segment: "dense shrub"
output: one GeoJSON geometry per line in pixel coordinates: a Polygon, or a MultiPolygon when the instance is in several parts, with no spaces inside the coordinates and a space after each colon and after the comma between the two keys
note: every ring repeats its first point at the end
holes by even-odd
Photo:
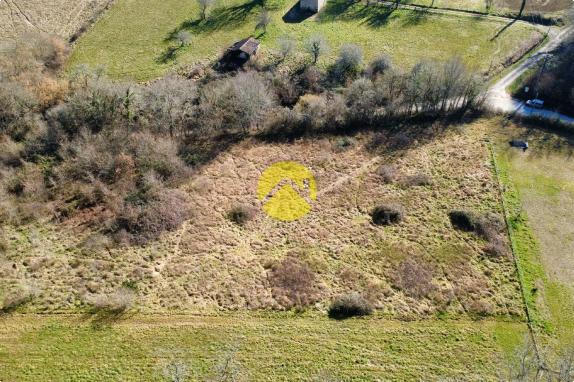
{"type": "Polygon", "coordinates": [[[342,319],[357,316],[363,316],[372,314],[373,309],[370,303],[362,296],[358,293],[354,292],[340,296],[333,300],[333,301],[329,308],[329,317],[337,319],[342,319]]]}
{"type": "Polygon", "coordinates": [[[156,185],[153,185],[148,188],[139,189],[133,194],[128,195],[126,201],[119,212],[115,223],[113,226],[113,232],[120,233],[120,237],[127,238],[121,233],[126,233],[130,244],[144,244],[151,240],[157,239],[164,231],[168,231],[176,229],[186,220],[191,216],[191,210],[187,199],[187,195],[181,191],[173,189],[166,189],[156,185]]]}
{"type": "Polygon", "coordinates": [[[374,208],[371,213],[372,222],[377,225],[387,225],[400,223],[404,217],[404,208],[399,205],[379,205],[374,208]]]}
{"type": "Polygon", "coordinates": [[[408,296],[415,298],[420,298],[427,297],[437,288],[432,282],[433,276],[433,272],[430,264],[412,259],[407,259],[399,264],[399,266],[391,276],[393,286],[401,290],[408,296]]]}
{"type": "Polygon", "coordinates": [[[21,288],[17,290],[10,293],[5,296],[2,302],[2,306],[0,308],[0,313],[6,314],[14,312],[14,311],[32,301],[35,295],[28,289],[24,288],[21,288]]]}
{"type": "Polygon", "coordinates": [[[100,312],[104,313],[119,314],[124,313],[134,306],[136,298],[136,295],[133,289],[122,287],[111,294],[101,294],[93,296],[86,296],[85,301],[92,309],[96,313],[100,312]]]}
{"type": "Polygon", "coordinates": [[[245,224],[252,218],[253,214],[252,210],[245,206],[237,206],[228,211],[227,217],[233,222],[241,226],[245,224]]]}
{"type": "Polygon", "coordinates": [[[274,298],[284,307],[289,308],[293,307],[302,308],[307,306],[318,300],[320,294],[317,284],[315,275],[306,264],[293,257],[287,257],[279,263],[273,266],[269,275],[269,281],[271,285],[274,298]]]}
{"type": "Polygon", "coordinates": [[[368,75],[373,78],[379,75],[384,74],[387,70],[391,68],[391,62],[390,58],[386,55],[379,55],[372,60],[369,64],[367,71],[368,75]]]}
{"type": "Polygon", "coordinates": [[[407,187],[426,186],[431,185],[432,183],[432,179],[429,175],[421,173],[420,173],[409,176],[404,177],[401,182],[403,186],[407,187]]]}
{"type": "Polygon", "coordinates": [[[473,232],[488,242],[487,246],[483,249],[485,253],[492,256],[501,256],[507,254],[508,250],[508,246],[504,238],[505,224],[503,220],[495,214],[487,214],[481,215],[471,211],[456,210],[449,212],[449,217],[452,224],[455,228],[468,232],[473,232]]]}
{"type": "Polygon", "coordinates": [[[473,212],[460,210],[454,210],[449,213],[449,217],[451,222],[454,227],[463,231],[471,232],[475,230],[476,226],[477,218],[473,212]]]}
{"type": "Polygon", "coordinates": [[[241,72],[237,76],[216,81],[207,85],[201,92],[198,123],[204,129],[212,133],[246,133],[260,125],[268,113],[275,105],[275,101],[267,83],[257,72],[241,72]]]}
{"type": "Polygon", "coordinates": [[[378,176],[379,176],[384,183],[392,183],[397,179],[399,175],[398,171],[395,166],[386,165],[382,165],[377,168],[376,172],[378,176]]]}
{"type": "Polygon", "coordinates": [[[167,133],[171,136],[185,134],[189,133],[190,129],[194,130],[194,122],[193,118],[196,111],[196,106],[198,95],[198,91],[195,81],[189,80],[185,78],[173,75],[169,75],[159,80],[155,81],[143,89],[142,93],[141,108],[141,117],[143,121],[153,132],[160,133],[167,133]]]}
{"type": "Polygon", "coordinates": [[[341,47],[339,55],[333,67],[333,74],[339,79],[337,80],[351,78],[357,76],[361,68],[363,57],[363,53],[361,48],[354,44],[346,44],[341,47]]]}

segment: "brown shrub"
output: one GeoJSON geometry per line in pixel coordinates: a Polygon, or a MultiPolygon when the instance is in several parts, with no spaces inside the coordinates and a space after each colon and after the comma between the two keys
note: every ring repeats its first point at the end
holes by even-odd
{"type": "Polygon", "coordinates": [[[293,257],[287,257],[281,262],[273,267],[269,275],[269,281],[272,287],[272,292],[275,299],[283,306],[287,308],[295,307],[302,308],[307,306],[315,302],[319,299],[320,292],[316,282],[316,277],[306,264],[293,257]]]}
{"type": "Polygon", "coordinates": [[[398,178],[399,174],[399,173],[396,167],[388,165],[380,165],[376,171],[377,175],[381,178],[384,183],[393,183],[398,178]]]}
{"type": "Polygon", "coordinates": [[[129,243],[142,245],[159,237],[163,232],[173,230],[177,228],[187,219],[191,216],[191,210],[185,193],[179,190],[157,187],[153,190],[147,191],[138,190],[137,195],[129,195],[125,204],[120,212],[113,230],[117,233],[126,233],[130,235],[129,239],[129,243]]]}
{"type": "Polygon", "coordinates": [[[113,246],[113,244],[109,237],[98,233],[95,233],[86,238],[80,245],[82,254],[89,256],[96,254],[113,246]]]}
{"type": "Polygon", "coordinates": [[[449,217],[452,224],[455,228],[468,232],[473,232],[488,242],[488,245],[484,248],[484,252],[489,255],[498,257],[508,253],[507,244],[504,238],[505,224],[503,220],[497,215],[492,213],[488,213],[483,216],[471,211],[466,211],[454,210],[449,213],[449,217]]]}
{"type": "Polygon", "coordinates": [[[8,136],[4,135],[0,135],[0,164],[13,167],[18,167],[22,165],[21,157],[21,153],[22,149],[21,145],[15,142],[8,136]]]}
{"type": "Polygon", "coordinates": [[[253,210],[246,206],[240,205],[233,208],[229,211],[227,215],[228,219],[237,224],[242,226],[248,222],[253,216],[253,210]]]}
{"type": "Polygon", "coordinates": [[[391,275],[391,278],[393,286],[403,291],[408,296],[415,298],[419,298],[428,297],[437,287],[432,283],[433,275],[433,271],[430,264],[412,259],[408,259],[400,263],[394,274],[391,275]]]}
{"type": "Polygon", "coordinates": [[[414,175],[408,176],[402,179],[401,184],[405,187],[427,186],[432,184],[432,179],[431,177],[427,175],[422,173],[419,173],[414,175]]]}
{"type": "Polygon", "coordinates": [[[485,316],[492,315],[494,311],[494,310],[491,304],[483,300],[473,300],[466,308],[469,313],[479,316],[485,316]]]}
{"type": "Polygon", "coordinates": [[[120,287],[118,290],[111,294],[101,294],[93,296],[87,296],[84,301],[93,308],[94,313],[101,312],[105,312],[117,314],[125,312],[134,306],[136,298],[135,292],[131,288],[120,287]]]}
{"type": "Polygon", "coordinates": [[[0,308],[0,313],[6,314],[14,312],[14,311],[32,301],[35,295],[27,288],[21,288],[12,292],[5,296],[2,302],[2,306],[0,308]]]}
{"type": "Polygon", "coordinates": [[[372,210],[371,214],[372,222],[377,225],[387,225],[400,223],[404,217],[404,208],[399,205],[379,205],[372,210]]]}
{"type": "Polygon", "coordinates": [[[363,296],[356,292],[352,292],[338,297],[333,301],[328,311],[329,317],[337,319],[343,319],[355,316],[363,316],[372,314],[373,310],[371,305],[363,296]]]}

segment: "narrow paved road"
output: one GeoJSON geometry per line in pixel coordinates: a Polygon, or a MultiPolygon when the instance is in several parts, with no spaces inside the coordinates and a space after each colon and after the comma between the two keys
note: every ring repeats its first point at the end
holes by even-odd
{"type": "Polygon", "coordinates": [[[513,98],[507,93],[506,88],[516,80],[523,73],[537,64],[548,55],[552,55],[552,51],[574,33],[574,26],[571,26],[549,34],[550,41],[546,44],[534,54],[516,67],[490,88],[487,97],[487,106],[495,111],[526,116],[536,116],[548,119],[559,120],[564,123],[570,124],[574,124],[574,117],[565,115],[548,109],[536,109],[526,106],[524,102],[513,98]]]}

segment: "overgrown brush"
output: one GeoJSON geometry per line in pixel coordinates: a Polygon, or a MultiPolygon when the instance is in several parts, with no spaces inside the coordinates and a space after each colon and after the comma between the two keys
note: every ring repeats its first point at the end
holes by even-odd
{"type": "Polygon", "coordinates": [[[358,316],[364,316],[372,314],[373,308],[369,302],[360,294],[357,291],[336,297],[331,304],[328,311],[329,317],[337,319],[343,319],[358,316]]]}
{"type": "Polygon", "coordinates": [[[295,307],[300,309],[308,306],[317,301],[320,296],[320,292],[315,275],[306,264],[294,257],[287,257],[279,263],[273,266],[268,276],[273,295],[280,305],[286,308],[290,308],[295,307]]]}
{"type": "Polygon", "coordinates": [[[505,223],[496,215],[491,213],[482,215],[472,211],[458,210],[454,210],[448,213],[452,225],[458,229],[467,232],[472,232],[487,241],[488,245],[484,249],[485,253],[494,256],[501,256],[507,254],[508,250],[508,246],[504,237],[505,223]]]}
{"type": "Polygon", "coordinates": [[[405,212],[403,207],[395,204],[391,205],[385,205],[376,206],[371,212],[371,217],[373,224],[378,225],[385,225],[398,224],[403,220],[405,212]]]}

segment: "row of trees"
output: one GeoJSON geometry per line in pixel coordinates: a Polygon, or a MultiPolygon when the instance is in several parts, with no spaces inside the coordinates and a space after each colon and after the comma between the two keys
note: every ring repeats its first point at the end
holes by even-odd
{"type": "Polygon", "coordinates": [[[67,79],[57,75],[66,55],[65,46],[53,39],[42,39],[21,52],[5,58],[0,83],[0,173],[2,209],[0,220],[25,221],[42,211],[62,220],[84,209],[97,209],[101,214],[94,214],[94,222],[105,233],[109,233],[122,242],[143,243],[156,237],[163,231],[176,228],[190,213],[185,195],[177,187],[188,175],[191,167],[208,160],[213,153],[223,148],[222,141],[255,135],[279,137],[366,127],[384,128],[395,120],[424,115],[438,117],[479,107],[480,85],[457,59],[444,63],[421,62],[408,72],[393,68],[388,57],[381,56],[362,69],[362,51],[355,45],[344,46],[334,67],[325,73],[313,65],[294,74],[252,70],[234,75],[213,73],[198,82],[171,74],[146,86],[127,82],[110,82],[101,72],[79,67],[67,79]],[[341,77],[350,85],[341,88],[341,77]]]}

